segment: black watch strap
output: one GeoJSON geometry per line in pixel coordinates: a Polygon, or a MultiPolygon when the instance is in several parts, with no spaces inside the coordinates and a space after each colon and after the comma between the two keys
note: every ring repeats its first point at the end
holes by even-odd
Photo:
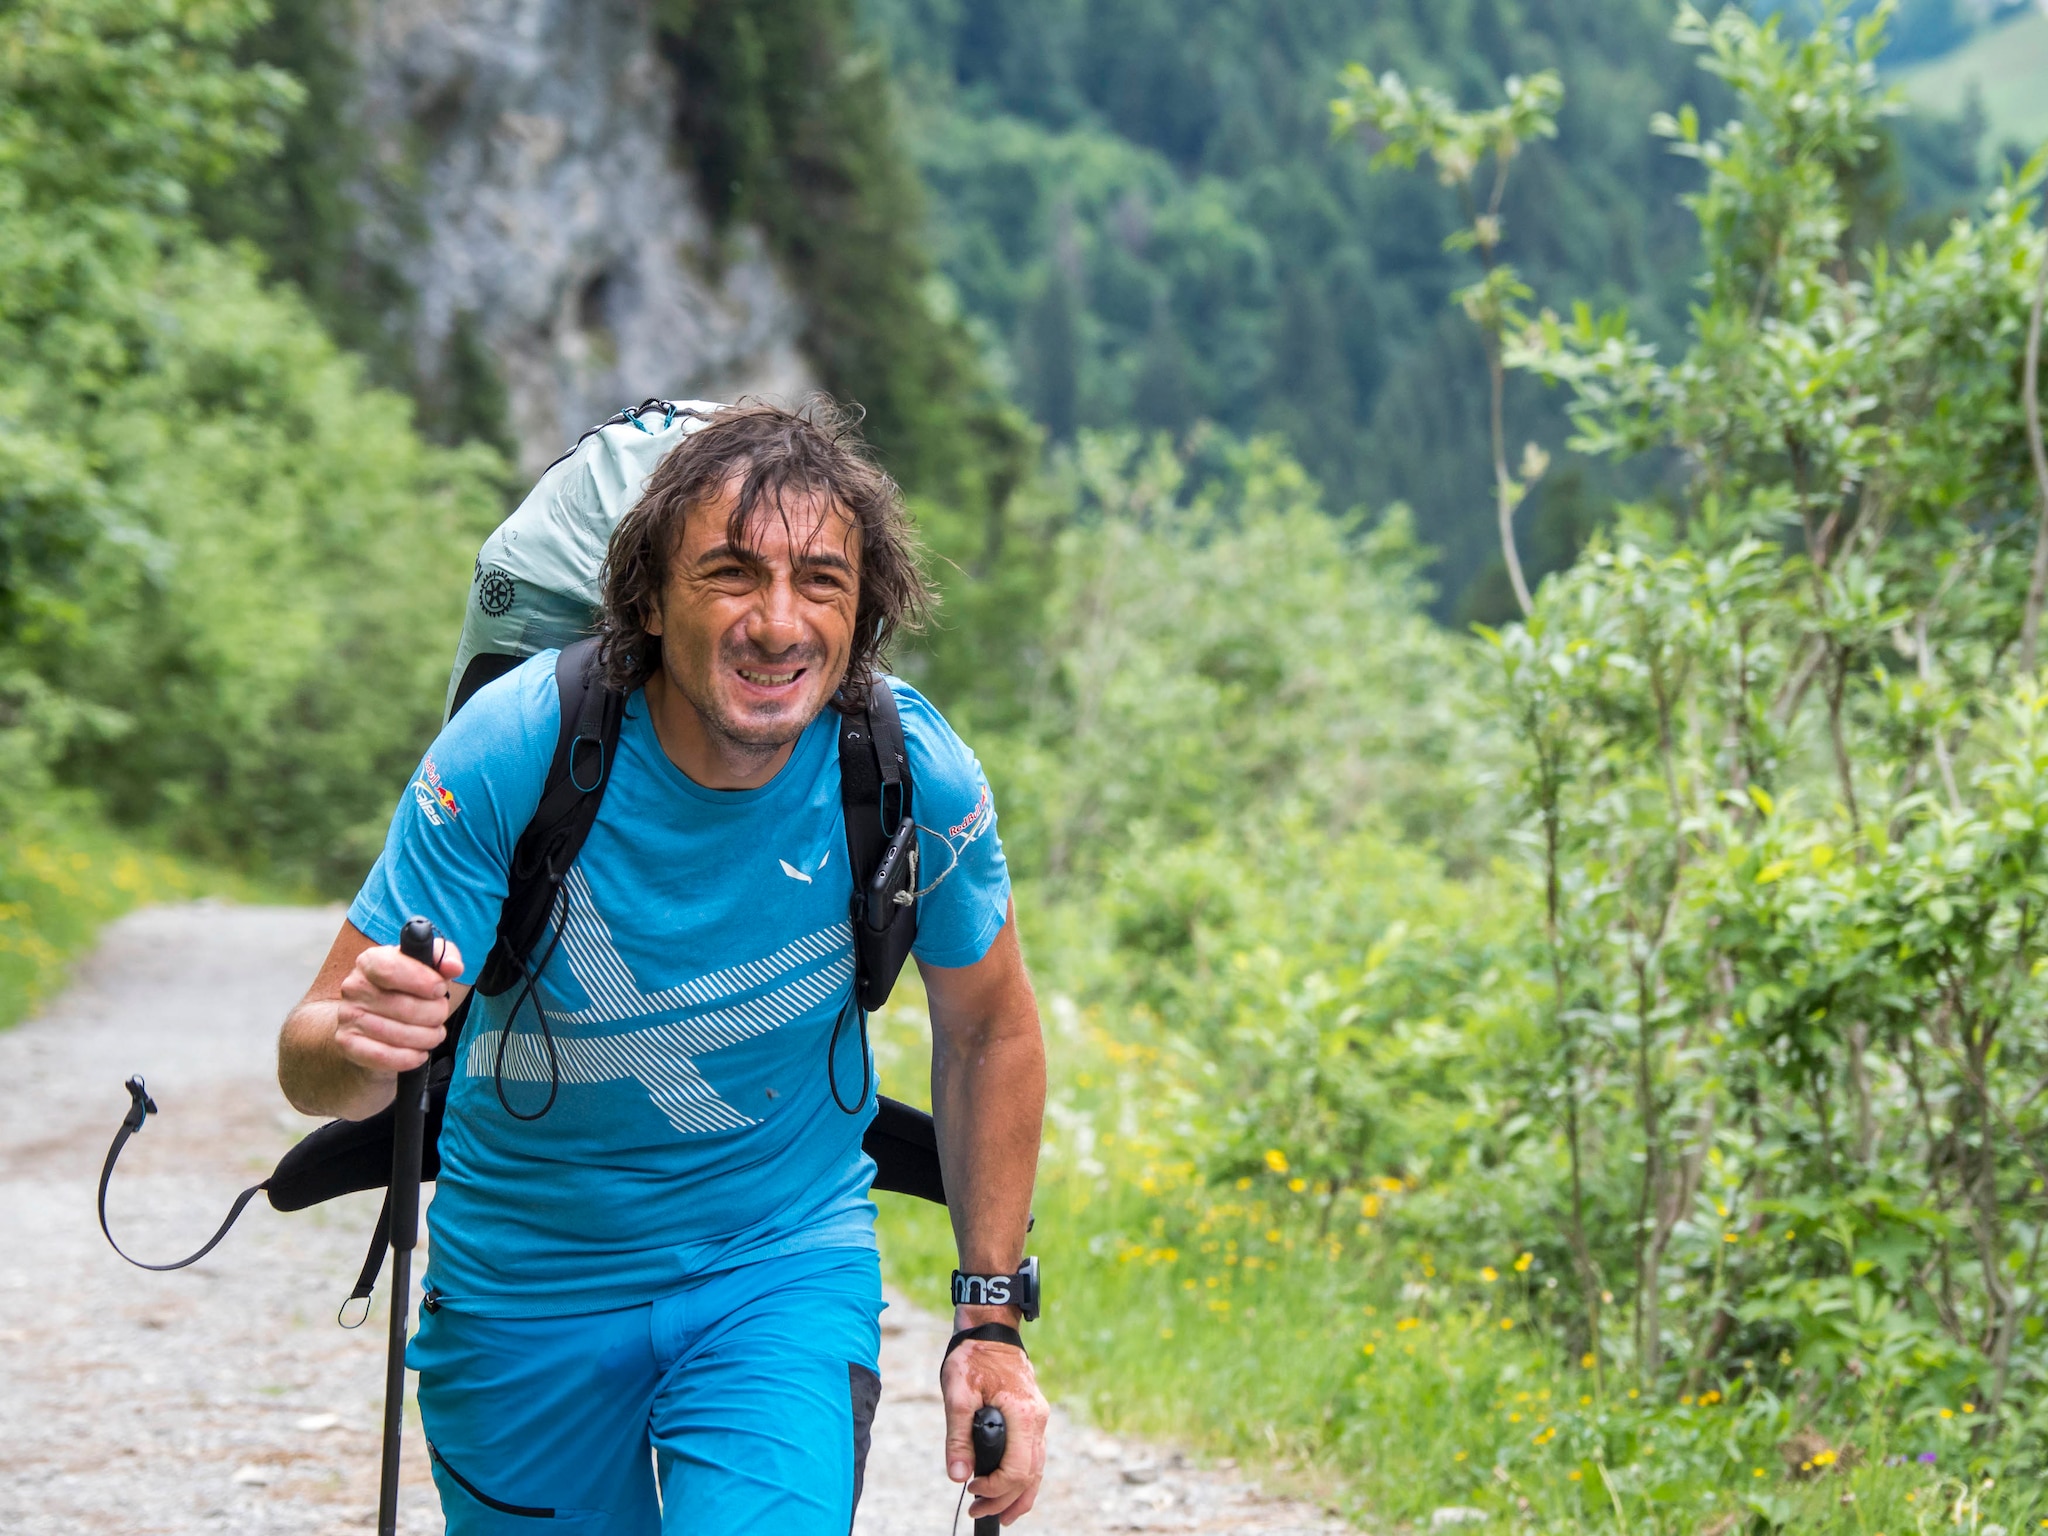
{"type": "Polygon", "coordinates": [[[1036,1257],[1027,1256],[1015,1274],[977,1274],[955,1270],[952,1275],[951,1298],[954,1306],[1016,1306],[1027,1323],[1038,1319],[1041,1303],[1039,1264],[1036,1257]]]}
{"type": "Polygon", "coordinates": [[[949,1358],[952,1352],[964,1343],[972,1341],[996,1342],[1012,1346],[1026,1353],[1021,1336],[1017,1330],[1005,1324],[991,1322],[958,1331],[952,1335],[942,1359],[949,1358]]]}

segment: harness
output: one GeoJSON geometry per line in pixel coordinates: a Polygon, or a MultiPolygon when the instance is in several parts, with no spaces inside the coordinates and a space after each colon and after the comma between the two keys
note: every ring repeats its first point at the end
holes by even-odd
{"type": "MultiPolygon", "coordinates": [[[[446,1038],[430,1057],[421,1179],[434,1180],[440,1169],[438,1143],[461,1035],[475,992],[492,998],[523,986],[500,1036],[500,1058],[521,1008],[531,999],[553,1062],[553,1040],[536,988],[561,933],[562,887],[600,810],[623,724],[626,697],[603,684],[594,637],[563,648],[554,667],[561,723],[539,804],[515,846],[496,936],[473,993],[449,1016],[446,1038]],[[545,937],[538,963],[529,963],[545,937]]],[[[860,1095],[850,1108],[840,1096],[828,1050],[828,1081],[836,1103],[849,1114],[864,1109],[872,1090],[866,1016],[884,1006],[913,944],[917,928],[916,833],[911,814],[914,788],[896,700],[886,681],[876,678],[863,707],[840,712],[841,797],[854,890],[850,920],[855,951],[854,993],[833,1029],[834,1050],[849,1012],[856,1017],[864,1068],[860,1095]]],[[[170,1264],[145,1264],[122,1251],[107,1225],[106,1194],[121,1151],[156,1109],[140,1076],[129,1078],[130,1106],[111,1144],[98,1183],[98,1214],[103,1233],[119,1255],[141,1268],[162,1271],[187,1267],[212,1251],[259,1192],[281,1213],[301,1210],[348,1193],[384,1187],[386,1194],[360,1275],[342,1310],[361,1300],[366,1314],[389,1240],[395,1107],[360,1121],[334,1120],[307,1135],[284,1155],[266,1180],[241,1192],[215,1232],[197,1252],[170,1264]]],[[[864,1133],[862,1147],[877,1167],[873,1188],[947,1203],[933,1121],[924,1111],[877,1095],[875,1116],[864,1133]]],[[[486,683],[519,665],[521,657],[477,655],[463,673],[451,716],[486,683]]],[[[536,1119],[552,1105],[559,1082],[558,1068],[542,1110],[515,1118],[536,1119]]]]}

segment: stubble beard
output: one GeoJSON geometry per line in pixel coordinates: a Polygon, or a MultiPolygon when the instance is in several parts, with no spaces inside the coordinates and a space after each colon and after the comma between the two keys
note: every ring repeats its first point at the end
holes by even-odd
{"type": "MultiPolygon", "coordinates": [[[[798,718],[779,716],[751,719],[737,715],[718,697],[717,688],[703,689],[696,686],[691,668],[671,665],[665,654],[664,667],[670,685],[693,707],[704,727],[734,759],[762,763],[798,740],[829,705],[831,690],[820,691],[814,704],[798,718]]],[[[719,646],[714,668],[744,665],[764,671],[796,665],[815,675],[819,671],[818,659],[808,651],[767,664],[754,655],[719,646]]]]}

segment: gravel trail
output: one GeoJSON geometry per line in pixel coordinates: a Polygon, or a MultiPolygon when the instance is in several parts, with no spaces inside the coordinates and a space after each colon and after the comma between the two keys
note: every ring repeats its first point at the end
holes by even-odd
{"type": "MultiPolygon", "coordinates": [[[[71,989],[38,1018],[0,1036],[0,1530],[11,1536],[187,1536],[355,1536],[373,1526],[385,1311],[353,1333],[334,1326],[334,1311],[353,1279],[378,1203],[367,1193],[286,1218],[258,1199],[220,1249],[192,1269],[160,1276],[129,1268],[106,1249],[93,1216],[93,1193],[106,1145],[127,1104],[122,1080],[142,1071],[162,1111],[124,1153],[109,1211],[117,1237],[142,1259],[178,1257],[208,1234],[236,1190],[261,1178],[292,1140],[316,1123],[286,1108],[271,1076],[275,1026],[310,977],[340,921],[340,909],[244,907],[205,902],[138,912],[112,926],[71,989]]],[[[1056,1413],[1047,1490],[1022,1530],[1067,1536],[1142,1529],[1303,1536],[1345,1529],[1313,1508],[1264,1499],[1230,1473],[1192,1470],[1169,1450],[1112,1441],[1056,1413]]],[[[884,1318],[883,1395],[856,1536],[944,1536],[956,1493],[943,1476],[936,1371],[945,1325],[898,1302],[884,1318]]],[[[415,1420],[409,1421],[401,1531],[436,1536],[443,1528],[415,1420]]]]}

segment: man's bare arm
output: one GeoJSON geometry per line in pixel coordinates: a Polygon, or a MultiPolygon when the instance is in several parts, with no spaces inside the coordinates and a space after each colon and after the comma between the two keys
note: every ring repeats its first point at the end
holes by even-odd
{"type": "MultiPolygon", "coordinates": [[[[1018,943],[1013,903],[1004,927],[982,960],[961,969],[920,966],[930,1006],[933,1044],[932,1092],[941,1158],[962,1270],[980,1273],[1013,1273],[1023,1257],[1041,1135],[1046,1086],[1045,1052],[1037,1009],[1018,943]]],[[[954,1352],[941,1376],[948,1423],[947,1453],[950,1476],[964,1482],[972,1468],[968,1428],[973,1410],[990,1401],[1004,1410],[1010,1443],[1000,1472],[978,1481],[973,1515],[1000,1513],[1007,1525],[1031,1509],[1043,1473],[1046,1406],[1025,1356],[1004,1344],[969,1342],[954,1352]]],[[[1021,1320],[1015,1307],[956,1307],[955,1329],[1021,1320]]]]}
{"type": "Polygon", "coordinates": [[[438,972],[402,955],[395,946],[379,946],[352,924],[345,921],[308,993],[286,1018],[279,1037],[278,1076],[286,1098],[301,1112],[361,1120],[382,1111],[395,1098],[397,1073],[420,1065],[445,1036],[445,1020],[470,989],[452,981],[462,970],[462,958],[452,943],[447,944],[438,972]]]}

